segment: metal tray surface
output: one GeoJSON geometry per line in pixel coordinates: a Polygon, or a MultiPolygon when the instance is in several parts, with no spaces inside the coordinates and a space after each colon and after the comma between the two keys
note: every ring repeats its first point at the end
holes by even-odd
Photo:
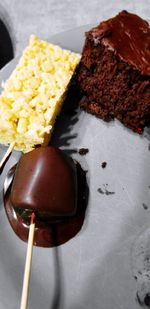
{"type": "MultiPolygon", "coordinates": [[[[150,243],[149,239],[150,229],[150,155],[149,132],[148,128],[142,137],[123,126],[120,122],[114,121],[107,123],[78,109],[75,115],[71,116],[68,120],[67,127],[62,115],[58,121],[52,143],[69,152],[81,165],[87,171],[87,180],[89,188],[89,200],[84,223],[81,230],[73,239],[58,247],[47,249],[34,247],[33,260],[28,309],[35,309],[120,309],[139,308],[136,293],[142,298],[141,304],[150,285],[149,278],[145,279],[150,267],[145,257],[150,257],[150,243]],[[84,156],[80,156],[78,152],[79,148],[88,148],[89,152],[84,156]],[[107,162],[106,168],[102,168],[100,164],[105,161],[107,162]]],[[[15,235],[9,224],[4,211],[2,193],[4,180],[8,169],[18,161],[20,153],[14,150],[0,177],[0,302],[0,309],[14,309],[19,308],[20,302],[27,245],[15,235]]],[[[61,33],[47,40],[77,52],[81,52],[84,41],[84,34],[92,25],[89,25],[61,33]]],[[[0,82],[7,79],[19,60],[14,58],[0,73],[0,82]]],[[[0,145],[0,158],[4,153],[7,147],[0,145]]]]}

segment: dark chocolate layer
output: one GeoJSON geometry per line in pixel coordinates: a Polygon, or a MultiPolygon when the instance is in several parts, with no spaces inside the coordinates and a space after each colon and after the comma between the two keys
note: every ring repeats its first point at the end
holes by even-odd
{"type": "Polygon", "coordinates": [[[29,209],[36,212],[36,211],[53,217],[56,216],[69,216],[74,214],[76,210],[77,188],[76,167],[72,159],[67,157],[62,151],[57,148],[51,147],[41,147],[23,155],[18,163],[13,182],[11,193],[11,201],[14,208],[25,209],[29,209]]]}
{"type": "Polygon", "coordinates": [[[131,65],[141,72],[142,75],[150,76],[150,28],[147,22],[138,16],[134,14],[129,13],[125,11],[122,11],[115,17],[103,22],[97,27],[91,30],[87,35],[90,35],[93,39],[96,46],[101,42],[104,45],[110,50],[111,50],[117,55],[124,61],[131,65]]]}
{"type": "MultiPolygon", "coordinates": [[[[66,217],[61,217],[61,221],[53,222],[52,221],[38,220],[36,218],[36,227],[34,237],[34,245],[42,247],[52,247],[60,245],[66,242],[76,235],[80,230],[84,221],[85,213],[88,200],[88,188],[86,182],[86,175],[84,171],[83,171],[78,163],[76,163],[77,173],[77,207],[76,212],[74,216],[66,217]]],[[[6,181],[7,186],[4,184],[4,205],[7,216],[11,226],[14,231],[18,237],[22,240],[26,242],[28,241],[29,228],[30,222],[30,218],[21,217],[13,208],[10,199],[10,195],[13,175],[16,167],[16,165],[9,170],[6,181]]]]}

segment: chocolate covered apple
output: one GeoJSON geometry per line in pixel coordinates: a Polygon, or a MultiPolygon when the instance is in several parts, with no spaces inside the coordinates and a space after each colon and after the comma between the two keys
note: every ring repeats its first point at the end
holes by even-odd
{"type": "Polygon", "coordinates": [[[16,210],[27,210],[29,213],[34,211],[39,217],[41,216],[47,218],[70,216],[75,214],[77,202],[76,203],[77,195],[77,184],[76,167],[72,159],[66,156],[62,151],[57,148],[51,147],[40,147],[22,156],[17,166],[11,190],[11,197],[10,197],[12,205],[16,210]]]}
{"type": "Polygon", "coordinates": [[[11,168],[6,178],[4,185],[4,205],[8,219],[15,233],[24,241],[28,241],[28,236],[32,213],[35,213],[35,226],[34,245],[45,247],[52,247],[63,243],[73,237],[78,233],[82,226],[84,218],[86,206],[86,200],[85,196],[86,186],[86,181],[85,174],[81,169],[80,165],[58,148],[50,147],[40,147],[22,155],[17,165],[11,168]]]}

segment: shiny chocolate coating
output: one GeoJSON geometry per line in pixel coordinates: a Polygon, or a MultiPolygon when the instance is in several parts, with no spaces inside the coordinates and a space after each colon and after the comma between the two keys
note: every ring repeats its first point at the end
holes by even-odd
{"type": "MultiPolygon", "coordinates": [[[[74,216],[69,216],[61,217],[61,220],[54,221],[50,219],[51,220],[38,220],[36,217],[36,227],[34,237],[34,242],[33,242],[35,246],[46,247],[52,247],[60,245],[68,241],[78,233],[81,229],[84,221],[85,213],[88,201],[88,186],[86,180],[86,172],[83,171],[79,163],[75,162],[77,174],[77,207],[76,212],[74,216]]],[[[31,219],[26,217],[26,218],[20,216],[17,210],[13,208],[11,202],[10,198],[14,174],[16,169],[16,165],[9,170],[4,183],[3,197],[6,214],[10,224],[13,230],[20,239],[26,242],[28,241],[29,229],[31,219]]]]}
{"type": "Polygon", "coordinates": [[[67,157],[60,149],[52,147],[42,147],[34,149],[34,150],[23,155],[18,163],[13,181],[10,198],[13,207],[17,209],[24,209],[42,213],[49,217],[70,216],[75,214],[77,201],[77,184],[76,167],[72,159],[67,157]]]}
{"type": "Polygon", "coordinates": [[[95,45],[98,45],[100,41],[103,45],[107,46],[109,50],[111,50],[117,55],[124,61],[131,65],[141,72],[142,75],[150,76],[150,28],[147,22],[138,16],[134,14],[129,13],[126,11],[122,11],[115,17],[101,23],[98,27],[94,28],[90,31],[90,35],[91,35],[94,41],[95,45]]]}

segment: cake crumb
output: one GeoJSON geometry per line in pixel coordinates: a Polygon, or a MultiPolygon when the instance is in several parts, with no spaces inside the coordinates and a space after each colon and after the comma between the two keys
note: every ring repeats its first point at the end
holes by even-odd
{"type": "Polygon", "coordinates": [[[104,194],[105,192],[100,188],[97,189],[97,190],[100,194],[104,194]]]}
{"type": "Polygon", "coordinates": [[[142,203],[143,208],[146,210],[149,208],[148,205],[147,205],[144,203],[142,203]]]}
{"type": "Polygon", "coordinates": [[[107,162],[105,162],[105,161],[101,163],[101,166],[103,169],[106,168],[107,162]]]}
{"type": "Polygon", "coordinates": [[[82,155],[86,155],[89,151],[89,149],[87,148],[80,148],[79,150],[79,154],[82,155]]]}
{"type": "Polygon", "coordinates": [[[114,191],[110,191],[106,189],[105,190],[105,194],[108,195],[112,195],[116,193],[114,191]]]}
{"type": "Polygon", "coordinates": [[[105,187],[109,185],[107,184],[103,184],[103,188],[104,186],[103,190],[102,188],[98,188],[97,191],[101,194],[109,195],[113,195],[116,193],[114,191],[110,191],[105,187]]]}
{"type": "Polygon", "coordinates": [[[144,302],[147,307],[150,307],[150,293],[147,293],[144,299],[144,302]]]}

